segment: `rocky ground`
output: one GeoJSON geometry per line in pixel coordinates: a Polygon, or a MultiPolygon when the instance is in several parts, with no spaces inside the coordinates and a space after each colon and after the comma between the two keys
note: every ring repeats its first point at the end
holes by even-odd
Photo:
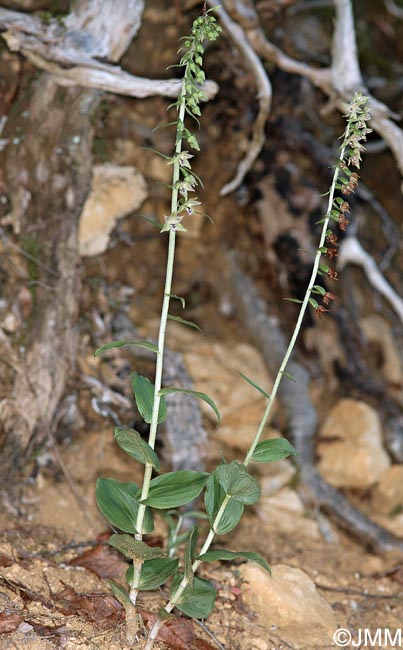
{"type": "MultiPolygon", "coordinates": [[[[81,219],[82,286],[77,371],[60,411],[54,435],[25,466],[19,485],[3,489],[0,532],[0,649],[128,650],[142,647],[142,629],[132,644],[128,642],[124,608],[111,596],[108,579],[123,583],[126,563],[105,544],[110,530],[95,506],[94,487],[98,476],[141,482],[141,469],[112,442],[115,423],[141,427],[129,387],[129,372],[135,368],[152,375],[152,364],[122,348],[95,360],[92,352],[126,328],[140,337],[156,336],[166,251],[161,236],[145,218],[160,219],[170,209],[165,183],[170,183],[170,168],[144,146],[170,153],[172,132],[152,129],[167,118],[165,99],[134,100],[105,96],[95,125],[93,187],[81,219]]],[[[186,310],[173,306],[174,314],[196,322],[204,333],[170,322],[167,346],[180,359],[196,390],[205,391],[215,399],[223,416],[218,428],[207,409],[202,411],[202,426],[192,443],[161,430],[157,446],[167,470],[178,465],[179,451],[188,444],[188,461],[212,469],[223,453],[227,460],[242,459],[262,415],[265,400],[236,374],[241,371],[269,391],[273,379],[231,293],[225,254],[234,249],[272,316],[289,337],[297,313],[295,305],[282,301],[285,296],[299,297],[307,279],[317,235],[316,221],[321,217],[338,135],[344,126],[319,93],[297,77],[271,71],[274,99],[264,151],[237,193],[221,199],[218,191],[230,178],[247,145],[255,98],[254,82],[238,54],[223,42],[207,58],[208,74],[220,83],[219,99],[205,107],[200,138],[202,149],[193,169],[202,176],[206,189],[199,191],[204,210],[214,218],[215,224],[195,214],[178,246],[174,292],[186,298],[186,310]]],[[[346,628],[358,639],[359,629],[400,629],[403,618],[402,552],[376,553],[319,507],[291,462],[285,460],[272,465],[254,464],[252,470],[262,483],[262,499],[247,511],[238,528],[219,541],[224,548],[260,552],[274,568],[272,578],[254,565],[237,562],[212,564],[202,570],[218,587],[217,607],[204,625],[192,624],[182,618],[168,624],[158,646],[182,650],[263,650],[332,648],[335,629],[346,628]]],[[[298,345],[297,358],[310,373],[309,396],[318,415],[315,456],[320,474],[362,512],[390,532],[403,539],[403,475],[401,433],[392,437],[390,422],[399,423],[403,396],[402,325],[392,308],[372,289],[361,269],[349,264],[340,274],[340,282],[327,283],[338,299],[322,321],[308,314],[298,345]]],[[[374,150],[363,165],[362,183],[373,192],[372,200],[357,199],[353,207],[354,230],[398,294],[403,292],[401,250],[401,199],[398,175],[388,152],[374,150]],[[384,217],[374,207],[374,194],[388,212],[384,217]]],[[[158,76],[174,59],[179,31],[174,12],[161,13],[150,3],[139,37],[123,63],[132,73],[158,76]],[[165,37],[157,56],[153,34],[156,24],[165,37]]],[[[13,289],[0,302],[0,324],[6,335],[20,341],[32,312],[32,268],[22,252],[2,244],[13,289]]],[[[293,55],[302,57],[308,46],[314,61],[321,62],[329,45],[326,22],[304,14],[273,26],[293,55]]],[[[276,404],[264,437],[287,435],[286,417],[280,404],[276,404]]],[[[150,622],[164,594],[143,594],[140,604],[145,625],[150,622]]],[[[378,92],[399,112],[401,98],[389,80],[378,92]]],[[[394,30],[396,52],[400,49],[399,27],[384,17],[382,34],[394,30]]],[[[373,78],[380,71],[363,45],[362,58],[373,78]]],[[[164,543],[165,527],[159,519],[150,542],[164,543]]]]}

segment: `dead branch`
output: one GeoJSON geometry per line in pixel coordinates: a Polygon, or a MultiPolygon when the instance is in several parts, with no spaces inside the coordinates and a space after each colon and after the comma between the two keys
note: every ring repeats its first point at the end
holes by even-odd
{"type": "Polygon", "coordinates": [[[403,177],[403,132],[390,118],[399,119],[390,109],[371,95],[366,87],[361,74],[358,61],[355,30],[352,9],[350,0],[334,0],[336,12],[333,39],[331,67],[319,69],[296,60],[288,56],[269,41],[259,23],[259,18],[253,5],[249,0],[222,0],[229,13],[235,8],[236,18],[243,27],[247,39],[254,50],[259,56],[276,64],[280,69],[293,74],[298,74],[310,80],[313,84],[321,89],[341,112],[345,111],[344,103],[348,101],[355,90],[362,90],[369,98],[369,107],[372,117],[370,125],[387,144],[391,151],[401,174],[403,177]]]}
{"type": "Polygon", "coordinates": [[[339,249],[338,268],[342,269],[348,264],[358,265],[362,267],[366,275],[369,282],[390,304],[402,323],[403,323],[403,300],[391,286],[387,281],[380,271],[375,261],[362,247],[356,236],[349,236],[344,239],[339,249]]]}
{"type": "MultiPolygon", "coordinates": [[[[54,19],[45,25],[39,18],[0,8],[0,30],[3,38],[11,51],[19,51],[38,68],[52,74],[57,84],[64,86],[80,86],[128,96],[142,98],[155,95],[175,97],[179,94],[181,79],[147,79],[131,75],[118,66],[100,61],[97,57],[117,60],[122,55],[122,43],[114,36],[109,34],[110,30],[102,22],[102,29],[97,28],[97,32],[92,35],[90,29],[94,28],[94,16],[99,8],[91,6],[91,14],[79,4],[80,11],[76,25],[70,14],[65,21],[64,27],[54,19]]],[[[137,9],[124,43],[129,42],[139,27],[143,0],[137,4],[137,9]]],[[[219,86],[213,81],[206,81],[203,87],[206,102],[216,95],[219,86]]],[[[116,8],[125,10],[125,3],[118,3],[116,8]]],[[[93,0],[97,5],[101,0],[93,0]]]]}
{"type": "Polygon", "coordinates": [[[252,166],[259,154],[263,146],[265,140],[264,127],[271,107],[272,93],[271,85],[269,79],[259,58],[250,45],[242,28],[232,20],[225,10],[221,3],[218,5],[216,0],[208,0],[208,4],[212,7],[216,6],[220,6],[219,16],[226,33],[230,36],[237,48],[243,56],[248,66],[251,70],[254,76],[258,92],[259,110],[253,128],[252,138],[248,146],[246,155],[242,161],[238,164],[238,168],[235,176],[231,181],[221,188],[220,195],[223,196],[232,192],[237,189],[252,166]]]}

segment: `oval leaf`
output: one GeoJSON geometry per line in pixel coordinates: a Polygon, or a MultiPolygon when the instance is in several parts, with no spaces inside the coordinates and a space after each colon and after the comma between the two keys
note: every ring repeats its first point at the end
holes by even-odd
{"type": "Polygon", "coordinates": [[[231,463],[223,463],[216,468],[213,472],[225,493],[230,496],[235,500],[245,504],[252,504],[257,502],[260,497],[261,489],[258,481],[249,474],[244,466],[233,460],[231,463]]]}
{"type": "MultiPolygon", "coordinates": [[[[126,532],[134,534],[138,532],[135,526],[139,505],[138,499],[139,491],[136,483],[123,483],[111,478],[106,479],[98,478],[96,486],[96,497],[98,505],[102,513],[110,522],[114,526],[126,532]]],[[[147,509],[144,520],[142,533],[150,533],[154,528],[151,513],[147,509]]]]}
{"type": "Polygon", "coordinates": [[[230,532],[238,523],[242,516],[245,506],[241,503],[232,499],[228,503],[222,516],[219,522],[215,525],[215,520],[218,512],[225,498],[225,493],[213,473],[209,478],[204,500],[207,514],[212,528],[216,534],[224,534],[230,532]]]}
{"type": "MultiPolygon", "coordinates": [[[[189,617],[202,619],[207,618],[213,609],[217,591],[211,581],[205,580],[195,576],[193,584],[188,584],[183,593],[176,603],[176,607],[189,617]]],[[[170,592],[170,597],[173,597],[183,577],[183,573],[178,573],[173,579],[170,592]]]]}
{"type": "Polygon", "coordinates": [[[229,561],[235,559],[239,557],[249,560],[253,561],[261,566],[265,569],[271,574],[271,570],[270,566],[264,558],[260,554],[252,552],[233,552],[223,549],[214,549],[207,552],[202,555],[200,555],[195,559],[203,561],[212,561],[225,560],[229,561]]]}
{"type": "Polygon", "coordinates": [[[202,392],[195,391],[187,389],[170,387],[168,388],[161,389],[159,393],[161,396],[176,393],[181,393],[188,394],[192,396],[202,400],[208,404],[212,408],[215,413],[217,417],[218,423],[220,422],[221,418],[219,411],[214,401],[206,394],[202,392]]]}
{"type": "Polygon", "coordinates": [[[166,509],[181,506],[197,498],[207,482],[209,475],[208,473],[185,470],[181,471],[166,473],[151,480],[148,496],[142,503],[157,508],[166,509]]]}
{"type": "Polygon", "coordinates": [[[114,431],[114,436],[117,443],[123,451],[124,451],[130,456],[143,464],[149,464],[153,466],[156,471],[160,471],[160,463],[157,454],[150,446],[140,435],[138,432],[132,429],[124,429],[116,427],[114,431]]]}
{"type": "Polygon", "coordinates": [[[117,340],[119,341],[114,341],[106,344],[96,350],[94,354],[94,358],[100,355],[104,352],[112,348],[117,348],[127,346],[135,346],[147,349],[156,353],[158,353],[158,348],[155,344],[148,342],[141,342],[129,341],[117,340]]]}
{"type": "MultiPolygon", "coordinates": [[[[143,563],[141,571],[140,583],[138,589],[147,591],[155,589],[167,581],[170,577],[176,573],[179,565],[179,560],[174,558],[156,558],[158,559],[147,560],[143,563]]],[[[131,565],[126,572],[126,579],[129,585],[131,585],[133,580],[133,565],[131,565]]]]}
{"type": "Polygon", "coordinates": [[[126,534],[112,534],[107,543],[116,549],[126,557],[132,560],[136,559],[141,560],[148,560],[165,556],[162,549],[158,547],[150,547],[145,542],[138,540],[131,536],[126,534]]]}
{"type": "MultiPolygon", "coordinates": [[[[154,384],[147,378],[142,376],[135,372],[132,372],[132,387],[139,412],[144,421],[150,424],[151,423],[154,398],[154,384]]],[[[166,402],[162,396],[159,407],[158,423],[162,423],[165,419],[167,414],[166,402]]]]}
{"type": "Polygon", "coordinates": [[[252,455],[251,460],[258,462],[272,462],[286,458],[291,455],[298,455],[297,450],[284,438],[277,438],[273,439],[265,440],[258,443],[252,455]]]}

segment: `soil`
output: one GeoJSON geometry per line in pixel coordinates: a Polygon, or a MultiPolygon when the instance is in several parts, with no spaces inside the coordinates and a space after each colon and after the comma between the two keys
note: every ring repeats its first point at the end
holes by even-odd
{"type": "MultiPolygon", "coordinates": [[[[48,441],[26,465],[19,484],[3,491],[0,518],[0,600],[6,614],[0,614],[0,650],[18,649],[119,650],[142,647],[143,632],[140,626],[131,645],[128,641],[124,607],[111,596],[108,580],[124,583],[125,560],[107,546],[108,525],[95,506],[94,487],[98,476],[141,482],[141,468],[118,449],[113,440],[114,417],[128,425],[139,424],[135,410],[113,407],[102,415],[93,410],[93,394],[83,378],[87,374],[132,400],[127,375],[134,362],[124,353],[105,362],[93,358],[94,349],[111,339],[114,317],[123,312],[140,332],[153,337],[159,313],[164,272],[165,242],[148,221],[134,215],[119,223],[106,254],[81,261],[80,355],[53,441],[48,441]]],[[[200,139],[202,151],[193,166],[206,187],[198,193],[206,212],[213,217],[215,225],[200,217],[179,242],[174,292],[186,298],[186,311],[175,305],[176,313],[200,325],[207,343],[246,341],[245,329],[225,283],[224,249],[236,248],[243,268],[254,280],[271,313],[278,316],[287,335],[297,314],[295,305],[283,301],[284,294],[298,297],[306,282],[310,258],[298,249],[311,247],[317,231],[315,223],[323,212],[322,194],[328,186],[328,169],[343,122],[333,111],[325,113],[324,98],[300,79],[272,70],[274,103],[267,127],[267,144],[246,180],[234,195],[220,199],[219,190],[231,177],[246,145],[255,108],[255,87],[240,55],[223,40],[206,52],[207,75],[221,85],[218,98],[204,107],[200,139]],[[263,216],[268,189],[277,196],[281,211],[269,235],[263,216]]],[[[305,570],[334,612],[338,625],[353,632],[361,628],[398,630],[403,621],[403,575],[401,554],[376,555],[309,506],[305,518],[320,524],[320,536],[286,534],[248,509],[238,528],[220,541],[227,548],[260,552],[273,566],[279,563],[305,570]]],[[[166,118],[167,101],[161,98],[138,100],[105,96],[98,114],[94,144],[94,161],[136,165],[148,181],[149,195],[141,210],[143,217],[158,218],[169,210],[166,169],[144,146],[170,153],[172,131],[152,129],[166,118]]],[[[248,587],[236,563],[213,563],[200,574],[213,580],[218,589],[216,608],[205,624],[170,623],[165,641],[157,643],[155,648],[249,650],[279,650],[288,646],[277,632],[275,619],[263,627],[245,598],[248,587]]],[[[309,316],[299,343],[299,356],[312,375],[312,397],[321,422],[340,396],[359,397],[382,411],[382,402],[365,385],[342,373],[347,364],[332,313],[320,322],[309,316]],[[326,342],[324,350],[311,347],[320,327],[326,342]],[[340,358],[331,354],[341,347],[340,358]]],[[[162,13],[158,2],[150,2],[139,36],[121,64],[134,74],[156,76],[175,59],[177,37],[186,31],[188,14],[178,28],[174,8],[162,13]],[[164,39],[156,52],[152,31],[163,26],[164,39]]],[[[354,322],[381,311],[392,325],[397,350],[402,341],[403,329],[388,306],[381,305],[359,269],[349,269],[339,284],[331,284],[338,303],[334,312],[346,305],[354,322]]],[[[401,221],[399,179],[389,152],[369,154],[362,171],[362,180],[388,209],[389,226],[399,229],[401,221]],[[380,183],[378,169],[385,171],[380,183]]],[[[369,203],[356,201],[356,226],[362,243],[380,263],[391,246],[384,225],[369,203]]],[[[161,592],[141,595],[140,604],[145,626],[161,605],[161,592]]],[[[397,291],[403,293],[402,257],[394,256],[384,272],[397,291]]],[[[212,444],[206,463],[219,463],[221,448],[209,419],[203,419],[212,444]]],[[[370,491],[349,494],[357,507],[374,515],[370,491]]],[[[363,353],[379,380],[384,382],[381,358],[366,347],[363,353]]],[[[163,543],[167,533],[159,519],[149,542],[163,543]]],[[[393,110],[400,110],[401,96],[389,95],[393,110]]],[[[389,395],[401,394],[402,386],[386,386],[389,395]]],[[[323,62],[323,52],[320,46],[312,55],[323,62]]],[[[309,639],[302,639],[299,648],[310,649],[309,639]]],[[[164,467],[169,470],[173,462],[166,453],[164,467]]],[[[173,350],[183,347],[172,338],[169,344],[173,350]]],[[[281,430],[281,413],[273,424],[281,430]]],[[[395,26],[396,48],[400,42],[395,26]]],[[[306,30],[319,28],[305,23],[306,30]]]]}

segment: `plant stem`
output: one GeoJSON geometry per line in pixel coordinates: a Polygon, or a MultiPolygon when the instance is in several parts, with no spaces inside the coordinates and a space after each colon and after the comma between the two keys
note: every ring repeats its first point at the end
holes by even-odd
{"type": "MultiPolygon", "coordinates": [[[[278,372],[264,413],[253,441],[246,455],[243,463],[246,467],[249,463],[260,438],[269,416],[287,365],[294,348],[309,301],[310,296],[317,277],[322,251],[320,250],[324,245],[330,219],[329,215],[333,204],[335,190],[340,171],[340,163],[343,161],[346,147],[343,146],[335,170],[330,189],[327,211],[327,215],[324,220],[318,249],[316,253],[309,283],[300,310],[294,331],[278,372]]],[[[232,496],[226,495],[199,554],[201,555],[207,552],[215,536],[215,532],[232,496]]],[[[172,610],[189,583],[189,578],[185,575],[164,609],[168,614],[172,610]]],[[[157,619],[151,631],[144,650],[151,650],[154,642],[163,623],[161,617],[157,619]]],[[[196,560],[191,567],[194,574],[201,564],[201,560],[196,560]]],[[[344,137],[344,142],[346,142],[350,133],[348,124],[344,137]]]]}
{"type": "MultiPolygon", "coordinates": [[[[160,394],[162,379],[165,339],[171,293],[175,254],[176,232],[172,227],[169,231],[168,253],[166,267],[165,287],[160,320],[154,388],[154,398],[148,443],[154,450],[158,424],[158,417],[161,398],[160,394]]],[[[175,150],[176,155],[180,153],[182,148],[182,127],[184,122],[186,93],[185,83],[186,75],[186,70],[180,96],[179,114],[177,122],[177,134],[181,136],[177,138],[175,150]]],[[[178,195],[177,182],[180,176],[179,160],[173,166],[171,205],[171,215],[176,215],[178,206],[178,195]]],[[[144,474],[141,496],[141,501],[145,500],[148,496],[153,466],[146,463],[144,474]]],[[[141,568],[134,566],[133,578],[130,591],[130,598],[135,605],[138,588],[140,582],[141,568]]],[[[145,504],[140,503],[136,523],[137,532],[135,537],[138,541],[142,539],[142,530],[146,508],[145,504]]]]}

